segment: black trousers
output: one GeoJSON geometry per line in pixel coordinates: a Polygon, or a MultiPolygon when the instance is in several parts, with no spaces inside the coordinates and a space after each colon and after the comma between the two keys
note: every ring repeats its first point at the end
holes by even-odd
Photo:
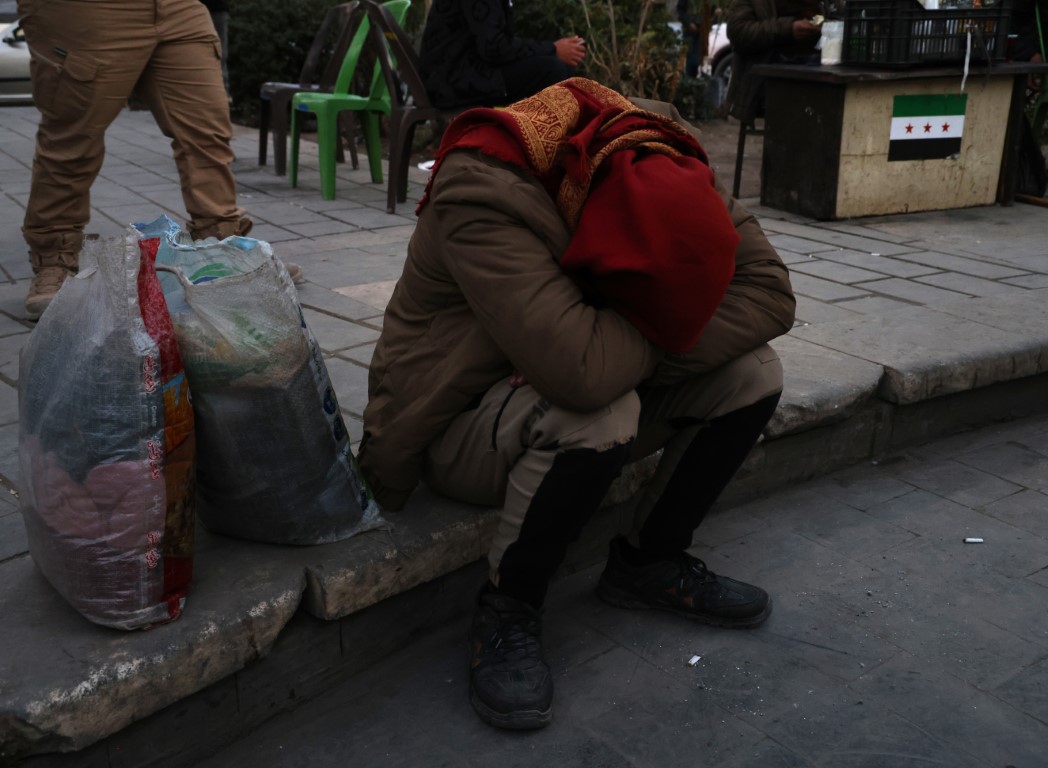
{"type": "MultiPolygon", "coordinates": [[[[550,581],[563,559],[568,545],[578,537],[584,525],[599,505],[629,455],[629,446],[616,446],[607,450],[581,449],[559,453],[534,495],[517,540],[506,549],[499,566],[499,592],[539,607],[550,581]]],[[[641,552],[649,557],[672,557],[690,546],[694,532],[747,457],[776,408],[780,396],[779,392],[755,403],[712,420],[693,438],[639,533],[641,552]]],[[[681,428],[691,425],[682,418],[681,428]]]]}

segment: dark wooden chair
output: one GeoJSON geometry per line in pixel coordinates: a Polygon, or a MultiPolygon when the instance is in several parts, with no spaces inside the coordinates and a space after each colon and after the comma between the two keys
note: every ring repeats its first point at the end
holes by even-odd
{"type": "MultiPolygon", "coordinates": [[[[351,20],[358,5],[357,0],[330,7],[315,36],[300,73],[298,83],[278,82],[274,81],[263,83],[260,90],[259,165],[266,165],[269,132],[273,137],[273,155],[275,172],[280,176],[287,173],[287,140],[289,128],[289,107],[294,94],[305,91],[330,92],[335,83],[352,36],[351,20]]],[[[358,167],[353,126],[348,120],[342,125],[349,135],[349,144],[353,169],[358,167]]],[[[338,149],[338,160],[344,161],[341,143],[338,149]]]]}
{"type": "Polygon", "coordinates": [[[389,156],[387,207],[388,213],[394,213],[397,202],[406,202],[408,173],[415,130],[419,124],[429,121],[449,121],[467,108],[441,109],[432,104],[420,73],[419,60],[409,38],[387,9],[373,0],[360,0],[371,20],[371,33],[374,37],[374,48],[391,97],[391,111],[389,119],[389,156]]]}
{"type": "Polygon", "coordinates": [[[758,118],[762,121],[760,126],[757,125],[757,116],[746,120],[741,120],[739,124],[739,130],[736,159],[733,182],[732,197],[739,198],[741,183],[743,164],[745,156],[745,145],[747,136],[764,136],[763,118],[758,118]]]}
{"type": "MultiPolygon", "coordinates": [[[[755,75],[751,72],[747,72],[746,76],[753,84],[748,88],[745,82],[739,84],[743,86],[742,91],[750,93],[750,100],[744,111],[744,116],[739,122],[739,131],[732,192],[732,197],[739,198],[746,142],[747,136],[764,136],[764,107],[766,98],[763,77],[755,75]]],[[[733,66],[732,77],[738,76],[739,68],[733,66]]]]}

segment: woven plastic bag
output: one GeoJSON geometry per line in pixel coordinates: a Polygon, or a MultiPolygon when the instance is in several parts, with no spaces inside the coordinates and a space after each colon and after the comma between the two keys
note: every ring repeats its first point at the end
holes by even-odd
{"type": "Polygon", "coordinates": [[[32,558],[49,581],[76,610],[95,623],[122,629],[147,628],[179,617],[192,576],[195,457],[193,414],[181,361],[148,246],[132,228],[123,237],[85,243],[77,277],[67,280],[44,314],[20,354],[19,399],[19,457],[21,476],[21,505],[32,558]]]}
{"type": "Polygon", "coordinates": [[[306,324],[293,282],[267,242],[241,237],[193,242],[165,217],[139,227],[146,233],[164,233],[156,261],[190,382],[197,425],[198,467],[198,510],[202,525],[215,532],[258,541],[286,544],[330,543],[385,524],[378,506],[361,477],[321,350],[306,324]]]}

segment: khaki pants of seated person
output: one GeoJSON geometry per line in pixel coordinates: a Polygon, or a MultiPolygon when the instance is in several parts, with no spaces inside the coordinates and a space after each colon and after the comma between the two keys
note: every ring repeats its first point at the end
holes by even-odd
{"type": "Polygon", "coordinates": [[[428,450],[424,479],[436,491],[469,503],[503,507],[489,556],[491,582],[498,586],[500,561],[507,548],[518,538],[533,497],[559,453],[580,449],[602,450],[634,440],[628,460],[633,462],[664,448],[657,472],[638,503],[633,540],[676,467],[680,457],[705,423],[781,392],[783,368],[772,348],[765,345],[712,371],[698,375],[674,386],[646,388],[641,396],[633,391],[606,407],[590,413],[574,413],[552,405],[530,386],[512,389],[507,381],[495,385],[476,408],[460,415],[428,450]]]}
{"type": "MultiPolygon", "coordinates": [[[[232,130],[221,70],[219,41],[206,7],[197,0],[18,0],[18,9],[31,53],[31,72],[35,104],[41,115],[29,197],[23,229],[32,256],[46,264],[58,249],[77,251],[90,216],[89,191],[103,164],[105,132],[135,91],[150,108],[162,133],[171,140],[184,202],[194,237],[234,235],[243,212],[237,207],[230,143],[232,130]]],[[[163,169],[143,168],[141,183],[154,171],[158,182],[164,181],[163,169]]]]}

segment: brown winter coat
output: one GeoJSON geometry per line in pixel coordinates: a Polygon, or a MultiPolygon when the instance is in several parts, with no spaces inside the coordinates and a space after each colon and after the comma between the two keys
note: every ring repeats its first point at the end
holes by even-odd
{"type": "MultiPolygon", "coordinates": [[[[556,406],[586,412],[606,405],[644,382],[669,383],[719,365],[789,330],[795,306],[786,269],[753,217],[721,190],[742,239],[736,253],[736,272],[726,296],[694,349],[685,355],[665,356],[616,312],[587,305],[579,288],[556,263],[572,236],[550,196],[534,178],[517,168],[468,150],[449,153],[437,175],[409,246],[404,270],[386,310],[383,331],[371,365],[360,464],[379,501],[386,509],[400,509],[418,482],[425,449],[443,430],[496,382],[516,371],[556,406]]],[[[639,106],[682,120],[669,105],[635,99],[639,106]]]]}

